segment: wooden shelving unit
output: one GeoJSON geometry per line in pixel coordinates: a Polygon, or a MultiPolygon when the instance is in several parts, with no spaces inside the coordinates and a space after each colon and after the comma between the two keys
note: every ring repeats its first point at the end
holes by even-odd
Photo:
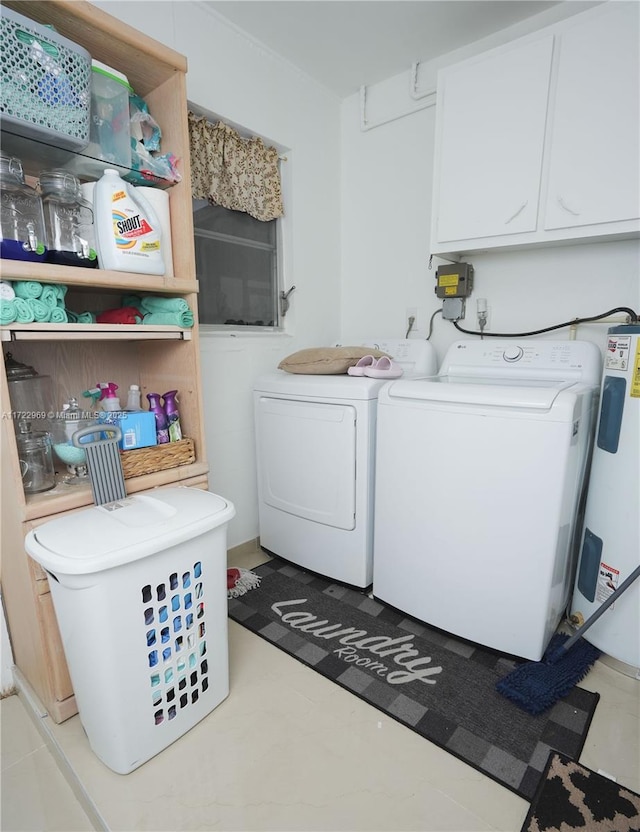
{"type": "MultiPolygon", "coordinates": [[[[124,393],[130,384],[138,384],[143,394],[178,389],[183,434],[194,440],[196,458],[194,463],[125,480],[128,494],[176,483],[206,488],[208,470],[203,427],[195,268],[191,201],[185,58],[83,0],[7,0],[2,4],[39,23],[50,24],[62,35],[86,48],[92,57],[125,73],[136,94],[143,96],[162,131],[162,150],[177,155],[182,180],[169,188],[174,276],[167,277],[2,260],[2,280],[34,280],[67,285],[66,305],[75,311],[89,309],[98,311],[119,306],[122,294],[162,294],[184,298],[194,313],[195,327],[81,324],[14,324],[0,327],[3,352],[51,377],[58,409],[71,395],[81,399],[82,393],[100,381],[115,381],[124,393]]],[[[51,519],[92,505],[91,488],[58,484],[51,491],[26,496],[23,491],[13,422],[5,416],[1,421],[1,527],[2,589],[15,662],[54,720],[62,721],[77,712],[45,573],[24,551],[24,535],[32,528],[51,519]]],[[[34,152],[32,143],[25,143],[23,162],[27,176],[37,177],[47,153],[34,152]]],[[[12,410],[3,361],[0,388],[3,416],[12,410]]]]}

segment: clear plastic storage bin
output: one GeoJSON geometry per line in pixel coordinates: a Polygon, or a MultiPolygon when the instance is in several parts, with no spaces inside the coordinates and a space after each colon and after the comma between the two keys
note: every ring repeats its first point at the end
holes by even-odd
{"type": "Polygon", "coordinates": [[[236,515],[233,505],[219,496],[192,487],[162,488],[53,520],[31,531],[25,539],[26,551],[49,572],[49,583],[80,716],[92,750],[113,771],[125,775],[150,759],[193,727],[225,699],[229,692],[227,623],[226,558],[227,523],[236,515]]]}
{"type": "Polygon", "coordinates": [[[130,171],[131,163],[131,144],[129,118],[129,95],[132,90],[125,75],[99,61],[93,60],[91,71],[91,112],[89,138],[89,143],[83,152],[68,165],[77,175],[100,178],[106,167],[116,167],[122,175],[130,171]]]}

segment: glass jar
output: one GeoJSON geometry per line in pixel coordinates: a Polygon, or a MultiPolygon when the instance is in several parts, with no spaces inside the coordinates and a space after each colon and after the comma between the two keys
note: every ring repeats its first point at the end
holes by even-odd
{"type": "Polygon", "coordinates": [[[12,412],[12,418],[16,432],[18,432],[20,420],[26,420],[30,422],[33,429],[46,432],[50,431],[49,419],[52,415],[54,402],[53,398],[51,377],[39,375],[35,369],[14,359],[10,351],[6,353],[5,360],[5,367],[12,412]]]}
{"type": "Polygon", "coordinates": [[[25,183],[21,160],[0,152],[0,226],[1,230],[0,253],[1,257],[6,259],[41,262],[46,259],[46,237],[42,202],[37,192],[25,183]]]}
{"type": "Polygon", "coordinates": [[[64,170],[41,171],[40,178],[45,227],[48,247],[47,262],[61,265],[94,268],[98,266],[95,243],[92,206],[85,200],[82,194],[79,180],[72,174],[64,170]]]}
{"type": "Polygon", "coordinates": [[[95,434],[84,437],[83,443],[99,439],[101,434],[97,420],[92,413],[87,414],[80,409],[77,398],[72,397],[63,405],[62,410],[52,422],[52,437],[54,454],[66,465],[69,475],[62,481],[67,485],[81,485],[90,482],[86,460],[86,452],[82,449],[73,445],[72,436],[81,429],[95,424],[98,428],[95,434]]]}
{"type": "Polygon", "coordinates": [[[30,422],[23,420],[19,424],[19,432],[17,436],[17,446],[23,486],[25,493],[37,493],[52,489],[55,485],[55,475],[52,455],[51,436],[48,432],[32,431],[30,422]]]}

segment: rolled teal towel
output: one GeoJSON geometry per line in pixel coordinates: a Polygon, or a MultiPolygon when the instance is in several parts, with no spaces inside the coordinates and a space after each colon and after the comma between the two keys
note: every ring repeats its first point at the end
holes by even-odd
{"type": "Polygon", "coordinates": [[[33,313],[35,322],[46,322],[50,320],[51,312],[52,311],[50,307],[40,299],[36,298],[30,298],[25,301],[29,306],[33,313]]]}
{"type": "Polygon", "coordinates": [[[142,324],[147,325],[172,325],[184,328],[191,328],[194,324],[194,315],[188,308],[186,311],[178,312],[155,312],[147,313],[142,320],[142,324]]]}
{"type": "Polygon", "coordinates": [[[49,307],[54,309],[58,304],[58,296],[57,287],[52,284],[50,285],[46,285],[42,287],[42,292],[39,299],[49,307]]]}
{"type": "Polygon", "coordinates": [[[15,281],[13,285],[14,290],[17,297],[23,299],[36,298],[40,298],[43,290],[43,285],[37,281],[15,281]]]}
{"type": "Polygon", "coordinates": [[[92,324],[96,322],[96,318],[95,314],[87,311],[77,314],[77,323],[86,324],[92,324]]]}
{"type": "Polygon", "coordinates": [[[51,310],[50,317],[50,322],[55,323],[68,323],[68,317],[65,309],[61,307],[56,307],[51,310]]]}
{"type": "Polygon", "coordinates": [[[141,301],[142,309],[146,312],[151,313],[182,312],[189,311],[189,307],[186,301],[181,298],[174,298],[154,296],[144,296],[141,301]]]}
{"type": "Polygon", "coordinates": [[[0,325],[7,325],[15,322],[17,317],[17,310],[15,302],[15,299],[0,299],[0,325]]]}
{"type": "Polygon", "coordinates": [[[137,295],[125,295],[122,297],[121,306],[124,307],[133,307],[137,309],[142,309],[142,298],[137,295]]]}
{"type": "Polygon", "coordinates": [[[78,323],[78,313],[75,312],[71,310],[67,309],[66,311],[69,324],[70,323],[78,323]]]}
{"type": "Polygon", "coordinates": [[[65,284],[53,284],[53,287],[57,293],[58,303],[59,306],[64,306],[64,301],[68,288],[65,284]]]}
{"type": "Polygon", "coordinates": [[[35,318],[33,311],[25,299],[17,296],[14,300],[17,312],[15,321],[18,323],[30,323],[34,322],[35,318]]]}

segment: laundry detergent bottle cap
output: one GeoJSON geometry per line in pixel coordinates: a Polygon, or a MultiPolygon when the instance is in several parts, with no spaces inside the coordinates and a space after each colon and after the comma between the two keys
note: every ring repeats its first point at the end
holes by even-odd
{"type": "Polygon", "coordinates": [[[119,386],[112,382],[106,383],[98,383],[96,386],[101,390],[100,401],[103,410],[108,412],[119,411],[120,409],[120,401],[116,394],[118,387],[119,386]]]}
{"type": "Polygon", "coordinates": [[[96,184],[94,192],[95,225],[99,264],[102,269],[159,275],[164,275],[165,269],[162,251],[162,234],[160,222],[153,208],[134,186],[124,181],[116,169],[107,168],[96,184]]]}

